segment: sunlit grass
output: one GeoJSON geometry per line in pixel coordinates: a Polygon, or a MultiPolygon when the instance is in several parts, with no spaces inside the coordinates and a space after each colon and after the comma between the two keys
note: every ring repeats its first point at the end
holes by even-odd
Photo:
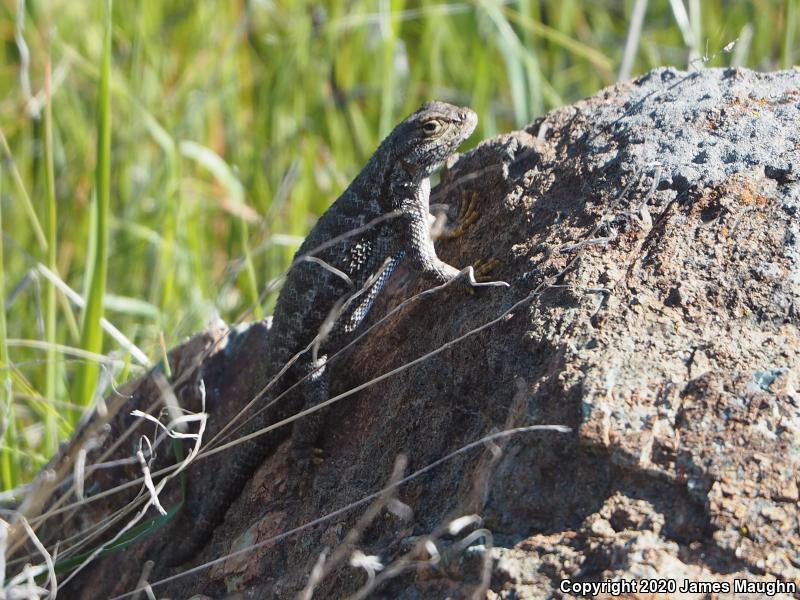
{"type": "MultiPolygon", "coordinates": [[[[230,322],[252,307],[251,318],[269,313],[274,296],[253,307],[263,287],[286,267],[298,243],[315,219],[347,184],[395,122],[429,98],[472,105],[480,115],[480,126],[468,144],[528,123],[548,109],[584,97],[615,81],[622,59],[635,2],[497,0],[447,1],[366,0],[342,2],[238,0],[230,2],[127,0],[113,5],[111,36],[106,39],[105,3],[58,0],[40,3],[0,0],[0,118],[0,208],[3,236],[0,260],[0,296],[6,300],[0,319],[0,378],[4,425],[0,464],[5,489],[29,478],[68,431],[78,413],[67,408],[92,400],[99,380],[127,377],[126,365],[159,361],[165,347],[174,345],[218,314],[230,322]],[[107,334],[113,324],[130,340],[107,334]],[[64,286],[80,292],[82,300],[71,299],[64,286]],[[50,93],[44,87],[50,61],[50,93]]],[[[770,1],[675,0],[647,3],[641,31],[630,51],[632,75],[666,64],[681,67],[707,53],[712,67],[738,63],[763,70],[794,64],[798,13],[796,0],[770,1]],[[732,52],[719,51],[736,39],[732,52]]]]}
{"type": "MultiPolygon", "coordinates": [[[[47,266],[52,272],[57,272],[57,208],[53,152],[52,101],[52,71],[49,56],[45,65],[44,79],[45,107],[43,116],[44,126],[44,166],[45,196],[47,211],[47,266]]],[[[54,400],[58,397],[57,390],[58,369],[60,365],[55,347],[58,342],[56,314],[57,308],[56,285],[52,282],[47,282],[45,300],[45,338],[47,345],[45,368],[45,398],[54,400]]],[[[54,454],[59,441],[56,408],[45,404],[43,452],[47,455],[54,454]]]]}
{"type": "MultiPolygon", "coordinates": [[[[106,291],[110,228],[109,224],[111,153],[111,102],[110,98],[112,9],[111,0],[106,0],[105,7],[103,40],[100,61],[100,72],[97,105],[95,109],[97,138],[94,186],[91,208],[87,257],[88,276],[85,280],[84,295],[86,302],[81,323],[80,347],[90,352],[99,353],[103,346],[103,333],[100,321],[104,314],[104,298],[106,291]]],[[[79,406],[88,406],[94,397],[99,375],[99,364],[93,361],[87,361],[81,364],[76,375],[73,394],[73,403],[79,406]]],[[[72,415],[72,421],[77,422],[78,415],[72,415]]]]}
{"type": "MultiPolygon", "coordinates": [[[[12,488],[20,482],[20,465],[17,436],[16,414],[12,392],[12,382],[8,347],[7,342],[7,328],[5,311],[0,309],[0,456],[0,473],[5,488],[12,488]]],[[[5,277],[4,243],[0,238],[0,298],[6,298],[5,277]]],[[[3,181],[4,171],[0,165],[0,195],[3,191],[3,181]]],[[[0,202],[0,231],[3,224],[3,206],[0,202]]]]}

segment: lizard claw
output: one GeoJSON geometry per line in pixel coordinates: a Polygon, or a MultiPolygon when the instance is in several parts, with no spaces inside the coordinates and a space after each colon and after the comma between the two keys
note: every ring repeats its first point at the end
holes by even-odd
{"type": "Polygon", "coordinates": [[[313,447],[312,450],[311,462],[315,465],[319,465],[325,463],[325,453],[323,449],[318,447],[313,447]]]}
{"type": "Polygon", "coordinates": [[[497,258],[491,258],[487,260],[478,259],[473,265],[475,272],[475,277],[478,282],[491,281],[489,274],[502,264],[497,258]]]}
{"type": "Polygon", "coordinates": [[[306,470],[312,465],[318,465],[323,463],[325,455],[324,450],[320,448],[311,446],[300,446],[298,447],[293,447],[290,451],[290,456],[293,464],[297,466],[299,471],[306,470]]]}

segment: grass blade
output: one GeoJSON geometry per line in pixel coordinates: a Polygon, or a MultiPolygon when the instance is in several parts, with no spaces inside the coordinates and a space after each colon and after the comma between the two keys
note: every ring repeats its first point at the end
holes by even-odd
{"type": "MultiPolygon", "coordinates": [[[[0,471],[4,491],[16,487],[20,481],[19,446],[16,433],[17,429],[12,390],[11,371],[8,352],[5,302],[1,302],[5,297],[5,265],[3,253],[2,218],[2,202],[0,202],[0,412],[0,471]]],[[[0,199],[2,196],[2,187],[3,169],[0,161],[0,199]]]]}
{"type": "Polygon", "coordinates": [[[797,0],[786,0],[785,5],[785,26],[781,54],[781,68],[786,69],[791,68],[794,63],[794,56],[793,47],[797,24],[797,0]]]}
{"type": "Polygon", "coordinates": [[[648,3],[647,0],[636,0],[631,17],[622,60],[618,76],[618,81],[626,81],[630,79],[634,60],[639,44],[644,17],[648,3]]]}
{"type": "MultiPolygon", "coordinates": [[[[90,232],[90,242],[94,248],[86,290],[87,301],[83,316],[81,331],[81,348],[89,352],[102,353],[103,334],[100,321],[103,316],[107,271],[109,230],[111,117],[110,112],[111,28],[111,16],[112,0],[106,0],[103,47],[101,61],[97,114],[97,159],[95,171],[95,194],[93,206],[94,213],[93,226],[90,232]]],[[[80,367],[76,379],[73,400],[78,406],[86,406],[92,401],[98,379],[99,367],[95,362],[87,362],[80,367]]],[[[76,422],[79,415],[73,415],[76,422]]]]}
{"type": "Polygon", "coordinates": [[[705,57],[705,53],[703,49],[702,38],[702,31],[703,31],[701,15],[701,6],[699,0],[688,0],[689,12],[689,18],[693,35],[694,44],[690,56],[690,64],[694,61],[701,57],[705,57]]]}
{"type": "MultiPolygon", "coordinates": [[[[51,78],[51,62],[48,56],[45,67],[44,151],[45,194],[47,210],[47,264],[50,271],[57,272],[56,258],[57,244],[57,209],[55,193],[55,182],[53,149],[51,78]]],[[[60,365],[54,347],[57,341],[56,334],[56,317],[57,307],[56,286],[51,282],[47,282],[45,302],[45,338],[48,345],[45,367],[45,399],[50,400],[57,398],[56,384],[60,365]]],[[[52,410],[45,410],[44,429],[44,452],[48,455],[54,454],[57,449],[59,439],[56,421],[56,412],[52,410]]]]}
{"type": "Polygon", "coordinates": [[[17,188],[20,200],[31,224],[35,236],[40,247],[44,251],[47,247],[47,241],[42,227],[37,216],[21,175],[15,164],[12,152],[5,136],[0,129],[0,146],[3,150],[4,158],[11,170],[11,173],[17,188]]]}

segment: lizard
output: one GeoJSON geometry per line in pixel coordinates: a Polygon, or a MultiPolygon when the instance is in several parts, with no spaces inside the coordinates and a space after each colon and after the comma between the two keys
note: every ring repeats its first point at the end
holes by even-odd
{"type": "MultiPolygon", "coordinates": [[[[243,433],[252,433],[328,399],[330,372],[325,359],[352,339],[390,275],[402,260],[432,284],[441,285],[462,276],[470,286],[507,286],[506,282],[477,281],[472,266],[461,270],[441,260],[436,253],[430,229],[430,178],[475,130],[478,116],[472,109],[434,100],[423,105],[394,128],[339,198],[324,212],[299,248],[278,297],[267,337],[266,371],[269,379],[282,375],[267,397],[277,398],[293,382],[300,382],[296,389],[247,420],[243,433]]],[[[174,566],[183,563],[202,549],[259,465],[289,435],[285,428],[278,428],[237,445],[209,496],[188,499],[180,546],[167,561],[174,566]]],[[[314,444],[322,428],[322,411],[313,412],[292,423],[290,456],[296,465],[308,465],[314,458],[314,444]]]]}

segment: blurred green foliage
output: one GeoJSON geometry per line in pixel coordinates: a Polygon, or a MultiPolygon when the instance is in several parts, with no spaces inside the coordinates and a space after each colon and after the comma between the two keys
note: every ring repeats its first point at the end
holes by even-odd
{"type": "MultiPolygon", "coordinates": [[[[252,316],[267,314],[274,297],[258,300],[267,282],[281,274],[309,226],[347,184],[395,122],[432,97],[472,106],[481,118],[470,144],[531,121],[547,110],[591,94],[616,81],[627,45],[633,75],[661,65],[694,67],[738,65],[767,70],[793,65],[798,14],[796,1],[679,0],[646,2],[641,35],[631,24],[635,1],[591,0],[533,1],[356,0],[319,2],[298,0],[118,0],[113,7],[108,108],[104,109],[98,93],[103,63],[104,2],[0,0],[0,188],[3,247],[0,256],[0,297],[5,299],[5,321],[0,317],[0,388],[3,434],[0,456],[5,489],[29,478],[74,426],[71,394],[81,364],[103,358],[81,342],[82,311],[51,281],[63,282],[86,298],[98,239],[108,237],[107,284],[101,288],[107,318],[155,363],[164,351],[218,314],[231,322],[250,308],[252,316]],[[98,123],[106,109],[111,122],[109,215],[97,230],[98,123]],[[48,122],[45,78],[50,63],[52,120],[48,122]],[[48,280],[40,264],[56,274],[48,280]]],[[[122,379],[141,369],[117,341],[104,335],[102,382],[122,379]]]]}

